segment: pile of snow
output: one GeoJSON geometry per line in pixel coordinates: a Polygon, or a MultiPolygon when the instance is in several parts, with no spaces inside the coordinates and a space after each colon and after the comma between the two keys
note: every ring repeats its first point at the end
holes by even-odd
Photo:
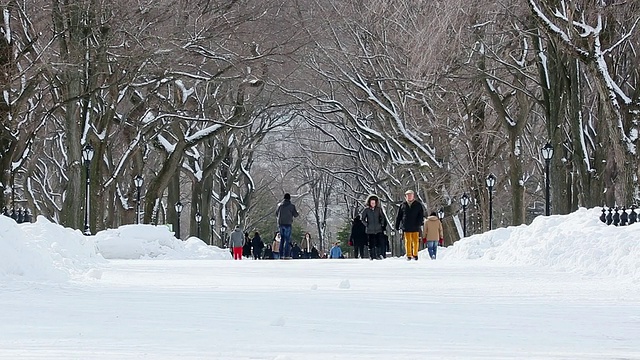
{"type": "Polygon", "coordinates": [[[62,227],[49,221],[43,217],[38,217],[35,223],[18,224],[12,219],[5,216],[0,216],[0,279],[7,278],[19,278],[25,280],[42,280],[63,281],[78,276],[84,276],[99,277],[101,273],[98,269],[107,262],[96,252],[95,244],[91,238],[83,235],[80,231],[62,227]]]}
{"type": "Polygon", "coordinates": [[[17,224],[13,219],[0,215],[0,280],[9,279],[63,281],[79,277],[100,278],[103,268],[109,263],[104,259],[131,259],[148,258],[171,259],[232,259],[228,250],[207,246],[201,239],[193,238],[183,241],[176,239],[167,227],[148,225],[126,225],[119,228],[102,231],[94,236],[84,236],[81,231],[63,227],[50,221],[43,217],[38,217],[35,223],[17,224]]]}
{"type": "Polygon", "coordinates": [[[146,258],[169,259],[231,259],[231,255],[228,250],[208,245],[196,237],[192,237],[184,241],[178,240],[168,227],[149,225],[125,225],[115,229],[110,229],[99,232],[94,236],[99,253],[107,259],[137,259],[146,258]]]}
{"type": "MultiPolygon", "coordinates": [[[[587,275],[603,275],[624,278],[634,281],[640,281],[640,223],[618,227],[602,223],[599,219],[601,208],[588,209],[582,208],[569,215],[539,216],[531,224],[498,229],[466,238],[445,249],[439,249],[438,258],[444,261],[449,260],[477,259],[483,261],[492,261],[512,265],[529,265],[559,270],[576,272],[587,275]]],[[[429,257],[425,250],[423,256],[429,257]]]]}

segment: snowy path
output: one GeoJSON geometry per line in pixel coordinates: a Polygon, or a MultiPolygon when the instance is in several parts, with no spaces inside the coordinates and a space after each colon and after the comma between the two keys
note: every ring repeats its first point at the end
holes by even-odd
{"type": "Polygon", "coordinates": [[[72,283],[50,284],[0,283],[0,358],[9,359],[415,359],[640,359],[640,290],[635,286],[606,279],[589,279],[576,275],[529,268],[499,266],[484,262],[411,261],[388,259],[384,261],[349,260],[245,261],[203,261],[154,260],[111,261],[101,278],[72,283]]]}

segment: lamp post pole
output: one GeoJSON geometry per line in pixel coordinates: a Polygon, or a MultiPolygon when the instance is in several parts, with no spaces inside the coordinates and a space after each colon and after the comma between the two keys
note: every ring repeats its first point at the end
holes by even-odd
{"type": "Polygon", "coordinates": [[[486,184],[488,189],[489,195],[489,230],[492,230],[493,220],[493,203],[492,205],[493,197],[493,189],[495,185],[496,181],[496,178],[494,174],[491,174],[487,176],[486,180],[486,184]]]}
{"type": "Polygon", "coordinates": [[[182,203],[179,200],[175,205],[175,209],[177,217],[176,226],[177,224],[175,231],[176,237],[177,239],[181,239],[180,230],[180,217],[183,207],[182,203]]]}
{"type": "Polygon", "coordinates": [[[143,180],[142,176],[139,175],[134,178],[134,183],[136,187],[137,191],[136,212],[136,224],[140,224],[140,212],[141,192],[141,188],[143,184],[144,180],[143,180]]]}
{"type": "Polygon", "coordinates": [[[391,254],[391,256],[394,256],[396,252],[395,249],[395,231],[392,227],[391,234],[391,239],[390,244],[391,250],[390,248],[391,254]]]}
{"type": "Polygon", "coordinates": [[[469,203],[469,196],[465,193],[464,193],[461,198],[461,204],[463,208],[463,237],[467,237],[467,221],[466,217],[467,207],[469,203]]]}
{"type": "Polygon", "coordinates": [[[210,233],[211,231],[210,238],[210,246],[214,245],[213,244],[214,233],[215,223],[215,218],[211,217],[209,222],[210,224],[210,233]]]}
{"type": "Polygon", "coordinates": [[[89,226],[90,206],[90,164],[94,154],[94,149],[90,144],[86,144],[82,152],[82,158],[83,158],[86,171],[86,177],[85,200],[84,227],[83,235],[91,235],[90,224],[89,226]]]}
{"type": "Polygon", "coordinates": [[[545,215],[548,216],[551,214],[550,209],[550,161],[553,156],[554,149],[550,143],[547,143],[541,150],[543,158],[545,161],[545,215]]]}
{"type": "Polygon", "coordinates": [[[198,211],[195,215],[195,219],[197,227],[197,238],[200,238],[200,229],[201,231],[200,225],[202,220],[202,216],[198,211]]]}

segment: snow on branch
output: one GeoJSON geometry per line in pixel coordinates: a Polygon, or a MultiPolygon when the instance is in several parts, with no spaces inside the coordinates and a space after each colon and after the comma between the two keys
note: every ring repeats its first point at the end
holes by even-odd
{"type": "Polygon", "coordinates": [[[214,134],[220,130],[224,126],[221,124],[215,124],[213,125],[197,131],[194,133],[186,137],[185,139],[187,143],[195,143],[202,139],[206,138],[214,134]]]}
{"type": "Polygon", "coordinates": [[[563,41],[566,46],[572,50],[577,54],[585,58],[589,56],[589,52],[576,46],[572,41],[569,35],[550,20],[538,6],[534,0],[528,0],[530,7],[533,12],[542,23],[547,30],[555,34],[563,41]]]}

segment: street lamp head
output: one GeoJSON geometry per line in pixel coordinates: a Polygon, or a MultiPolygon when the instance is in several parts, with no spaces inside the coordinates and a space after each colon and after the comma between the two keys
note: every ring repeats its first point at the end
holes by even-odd
{"type": "Polygon", "coordinates": [[[179,215],[182,212],[183,208],[183,204],[179,201],[175,204],[175,210],[179,215]]]}
{"type": "Polygon", "coordinates": [[[198,224],[199,223],[202,221],[202,216],[198,211],[195,215],[195,220],[198,224]]]}
{"type": "Polygon", "coordinates": [[[211,217],[209,222],[211,227],[214,227],[215,225],[215,218],[211,217]]]}
{"type": "Polygon", "coordinates": [[[226,226],[224,225],[221,226],[221,231],[224,233],[226,230],[226,226]]]}
{"type": "Polygon", "coordinates": [[[486,184],[489,189],[493,189],[494,185],[495,187],[496,180],[496,176],[493,174],[489,174],[486,179],[486,184]]]}
{"type": "Polygon", "coordinates": [[[552,159],[554,150],[553,147],[550,143],[547,143],[541,150],[543,159],[547,161],[551,160],[552,159]]]}
{"type": "Polygon", "coordinates": [[[443,219],[445,214],[443,209],[441,208],[438,212],[438,217],[441,221],[443,219]]]}
{"type": "Polygon", "coordinates": [[[94,153],[94,151],[93,147],[89,144],[87,143],[84,147],[82,151],[82,156],[83,160],[87,163],[91,161],[93,157],[94,153]]]}
{"type": "Polygon", "coordinates": [[[139,175],[134,178],[134,183],[137,188],[141,188],[143,184],[144,180],[142,177],[142,176],[139,175]]]}
{"type": "Polygon", "coordinates": [[[462,206],[465,208],[468,206],[470,200],[468,195],[465,193],[464,193],[461,198],[460,201],[462,206]]]}

